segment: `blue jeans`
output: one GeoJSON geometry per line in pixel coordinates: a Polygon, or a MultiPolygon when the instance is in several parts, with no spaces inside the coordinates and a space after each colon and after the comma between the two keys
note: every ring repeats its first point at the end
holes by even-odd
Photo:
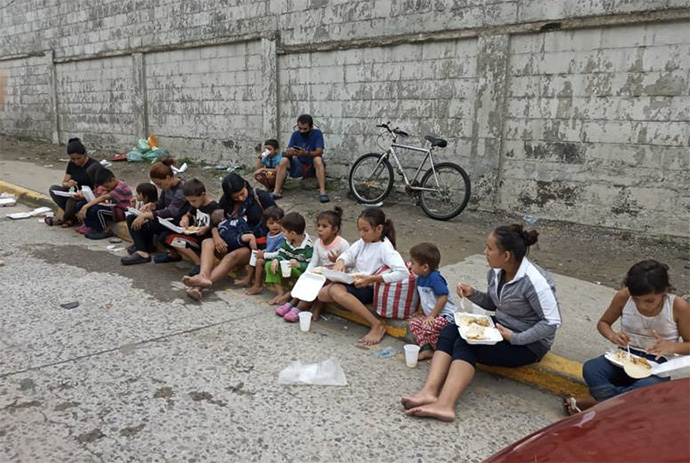
{"type": "MultiPolygon", "coordinates": [[[[670,378],[663,378],[656,376],[651,376],[637,380],[629,377],[624,371],[624,369],[613,364],[602,355],[586,362],[583,367],[583,377],[590,391],[591,396],[598,401],[602,401],[618,395],[638,388],[652,385],[670,380],[670,378]]],[[[649,360],[654,360],[654,356],[648,355],[643,352],[630,350],[637,355],[646,357],[649,360]]],[[[656,362],[660,363],[666,362],[663,358],[656,362]]]]}

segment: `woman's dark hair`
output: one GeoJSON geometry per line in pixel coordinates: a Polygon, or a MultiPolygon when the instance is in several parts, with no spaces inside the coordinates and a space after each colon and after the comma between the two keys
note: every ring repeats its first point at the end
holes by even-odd
{"type": "Polygon", "coordinates": [[[500,250],[512,253],[517,262],[521,262],[524,257],[527,253],[529,247],[537,242],[539,233],[536,230],[526,231],[521,224],[514,224],[507,226],[501,226],[495,229],[493,233],[496,238],[498,246],[500,250]]]}
{"type": "Polygon", "coordinates": [[[336,234],[339,234],[341,227],[343,211],[339,206],[335,206],[333,210],[329,210],[319,213],[316,219],[317,223],[320,220],[326,220],[333,228],[337,228],[336,234]]]}
{"type": "Polygon", "coordinates": [[[183,189],[184,196],[196,197],[200,196],[206,192],[206,188],[204,184],[199,180],[195,178],[185,182],[183,189]]]}
{"type": "Polygon", "coordinates": [[[136,192],[141,195],[144,199],[144,203],[154,203],[158,201],[158,191],[155,185],[148,183],[143,183],[139,184],[136,188],[136,192]]]}
{"type": "Polygon", "coordinates": [[[307,114],[303,114],[298,117],[297,122],[299,124],[307,124],[310,126],[308,127],[313,127],[313,119],[311,115],[307,114]]]}
{"type": "Polygon", "coordinates": [[[385,214],[379,207],[366,208],[360,215],[358,219],[365,219],[372,227],[383,226],[382,237],[387,237],[395,249],[396,246],[395,231],[392,220],[386,219],[385,214]]]}
{"type": "Polygon", "coordinates": [[[261,220],[264,225],[270,220],[274,220],[276,222],[281,222],[284,216],[284,212],[283,209],[277,206],[271,206],[263,211],[261,220]]]}
{"type": "Polygon", "coordinates": [[[285,215],[281,221],[281,225],[285,230],[294,232],[298,234],[303,234],[305,230],[306,226],[306,222],[303,216],[296,212],[290,212],[285,215]]]}
{"type": "Polygon", "coordinates": [[[91,164],[86,168],[86,172],[90,179],[95,182],[96,174],[100,170],[104,169],[103,165],[97,162],[95,162],[91,164]]]}
{"type": "Polygon", "coordinates": [[[628,289],[631,296],[642,296],[650,294],[659,294],[668,291],[671,287],[668,274],[669,266],[652,259],[639,262],[633,265],[629,270],[623,283],[628,289]]]}
{"type": "Polygon", "coordinates": [[[235,173],[229,173],[222,181],[222,188],[224,196],[230,199],[230,195],[240,192],[244,188],[250,189],[249,183],[239,175],[235,173]]]}
{"type": "Polygon", "coordinates": [[[110,169],[103,168],[96,171],[95,175],[94,180],[95,185],[101,186],[115,178],[114,174],[110,169]]]}
{"type": "Polygon", "coordinates": [[[157,162],[151,166],[149,174],[150,178],[153,179],[163,180],[169,177],[173,177],[174,173],[171,167],[175,162],[173,158],[169,157],[157,162]]]}
{"type": "Polygon", "coordinates": [[[67,149],[67,155],[75,154],[86,155],[86,148],[82,143],[80,139],[75,137],[68,140],[67,149]]]}

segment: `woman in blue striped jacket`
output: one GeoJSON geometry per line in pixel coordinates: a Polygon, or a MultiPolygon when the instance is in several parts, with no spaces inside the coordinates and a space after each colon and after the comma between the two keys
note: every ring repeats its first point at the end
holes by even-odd
{"type": "Polygon", "coordinates": [[[401,399],[407,415],[434,418],[445,421],[453,421],[455,417],[455,405],[460,395],[473,378],[477,362],[487,365],[506,367],[518,367],[539,361],[550,349],[561,320],[553,282],[544,270],[532,263],[525,257],[529,247],[537,242],[538,233],[534,230],[527,232],[518,224],[496,228],[486,239],[485,254],[491,269],[488,273],[488,289],[486,293],[479,291],[464,283],[457,284],[458,294],[469,299],[483,309],[494,312],[494,320],[503,340],[493,345],[468,344],[460,335],[456,324],[450,324],[441,331],[430,369],[424,387],[416,394],[401,399]]]}

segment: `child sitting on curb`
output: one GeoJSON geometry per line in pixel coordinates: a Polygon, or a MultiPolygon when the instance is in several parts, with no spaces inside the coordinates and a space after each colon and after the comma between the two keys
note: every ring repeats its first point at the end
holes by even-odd
{"type": "MultiPolygon", "coordinates": [[[[342,216],[343,210],[339,207],[335,207],[334,210],[324,211],[317,216],[317,233],[319,238],[314,245],[314,251],[306,271],[310,271],[318,267],[324,267],[331,268],[338,257],[349,248],[349,242],[339,235],[341,227],[342,216]]],[[[293,297],[292,300],[277,308],[276,313],[287,321],[293,323],[299,321],[299,313],[303,310],[312,309],[312,321],[319,321],[322,304],[318,299],[313,302],[301,301],[293,297]]]]}
{"type": "Polygon", "coordinates": [[[189,234],[168,233],[162,240],[163,246],[167,248],[169,252],[154,257],[154,263],[176,262],[181,260],[183,255],[196,265],[188,274],[197,275],[200,264],[200,256],[201,242],[205,239],[211,237],[211,214],[218,209],[218,203],[207,196],[205,185],[195,177],[184,184],[183,192],[191,207],[189,211],[181,217],[179,226],[184,229],[192,226],[197,227],[196,232],[189,234]]]}
{"type": "Polygon", "coordinates": [[[285,292],[282,286],[282,278],[298,278],[305,272],[313,253],[313,249],[312,242],[308,234],[305,232],[306,224],[304,217],[298,213],[294,212],[290,212],[283,217],[281,224],[285,236],[285,240],[279,249],[277,258],[266,262],[265,266],[266,272],[266,283],[273,286],[277,293],[276,297],[269,301],[269,305],[278,305],[286,302],[290,294],[285,292]],[[281,262],[289,260],[291,269],[290,275],[287,277],[282,276],[281,262]]]}
{"type": "Polygon", "coordinates": [[[276,177],[276,168],[282,159],[282,155],[278,152],[279,146],[278,141],[274,139],[269,139],[264,142],[263,151],[259,154],[254,174],[254,178],[270,192],[274,189],[276,177]]]}
{"type": "Polygon", "coordinates": [[[419,360],[427,360],[432,358],[435,349],[439,334],[443,328],[453,321],[456,307],[449,295],[447,282],[438,270],[440,262],[440,251],[433,243],[424,242],[413,246],[410,250],[410,270],[417,276],[416,285],[419,296],[419,305],[422,311],[420,315],[409,320],[409,327],[421,349],[419,355],[419,360]]]}
{"type": "Polygon", "coordinates": [[[109,221],[125,221],[125,210],[130,206],[133,196],[131,189],[125,182],[116,178],[113,172],[104,168],[96,171],[95,176],[95,184],[103,187],[106,192],[85,204],[79,211],[77,215],[79,219],[84,221],[88,231],[85,235],[88,239],[98,240],[111,237],[114,234],[108,229],[109,221]],[[105,205],[106,201],[113,203],[105,205]]]}
{"type": "Polygon", "coordinates": [[[244,292],[248,295],[253,295],[258,294],[263,290],[264,268],[266,260],[274,259],[278,256],[278,251],[285,238],[282,232],[281,221],[285,215],[283,211],[280,207],[272,206],[265,210],[262,216],[262,222],[260,226],[262,233],[257,230],[254,231],[255,236],[263,235],[257,239],[259,243],[256,253],[256,261],[254,267],[250,266],[250,270],[245,278],[236,283],[241,286],[252,286],[244,292]]]}

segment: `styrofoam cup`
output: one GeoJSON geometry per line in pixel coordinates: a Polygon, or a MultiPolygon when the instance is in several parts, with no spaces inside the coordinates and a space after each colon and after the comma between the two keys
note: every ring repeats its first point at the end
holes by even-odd
{"type": "Polygon", "coordinates": [[[411,368],[415,367],[417,365],[419,352],[420,350],[420,346],[412,344],[408,344],[404,346],[406,365],[411,368]]]}
{"type": "Polygon", "coordinates": [[[291,265],[291,261],[286,261],[284,260],[280,262],[282,276],[285,278],[289,278],[291,274],[292,269],[291,265]]]}
{"type": "Polygon", "coordinates": [[[309,332],[312,316],[311,312],[307,311],[303,311],[299,313],[300,328],[302,332],[309,332]]]}
{"type": "Polygon", "coordinates": [[[257,250],[252,250],[250,259],[249,264],[250,266],[254,267],[256,266],[257,258],[257,250]]]}

